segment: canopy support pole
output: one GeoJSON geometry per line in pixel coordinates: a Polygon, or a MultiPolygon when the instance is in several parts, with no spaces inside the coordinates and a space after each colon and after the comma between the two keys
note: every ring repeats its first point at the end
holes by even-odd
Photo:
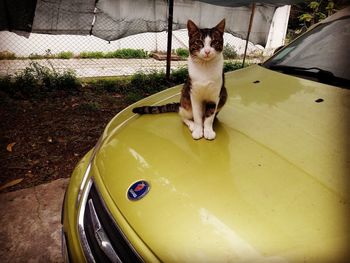
{"type": "Polygon", "coordinates": [[[247,53],[248,44],[251,31],[254,17],[256,4],[255,5],[255,1],[252,5],[252,10],[251,12],[249,24],[248,31],[246,39],[246,43],[245,48],[243,59],[242,68],[244,67],[245,63],[245,61],[247,53]]]}
{"type": "Polygon", "coordinates": [[[172,0],[168,0],[168,30],[167,49],[167,54],[166,73],[166,80],[169,81],[170,81],[170,71],[171,61],[172,43],[172,36],[173,18],[173,11],[174,1],[172,0]]]}

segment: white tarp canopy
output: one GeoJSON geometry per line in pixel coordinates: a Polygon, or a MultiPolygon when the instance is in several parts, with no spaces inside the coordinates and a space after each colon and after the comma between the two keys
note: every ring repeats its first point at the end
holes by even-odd
{"type": "MultiPolygon", "coordinates": [[[[167,30],[167,2],[163,1],[141,0],[132,1],[122,0],[99,0],[97,4],[98,12],[96,16],[96,20],[91,34],[104,39],[112,40],[134,34],[150,31],[162,31],[167,30]]],[[[186,27],[187,20],[190,19],[197,23],[202,28],[213,27],[224,18],[226,19],[226,31],[238,37],[245,38],[248,28],[251,11],[250,6],[232,7],[217,6],[197,1],[179,0],[174,0],[173,27],[174,30],[186,27]]],[[[265,5],[257,5],[250,40],[253,43],[265,45],[270,26],[276,6],[263,4],[265,5]]]]}
{"type": "MultiPolygon", "coordinates": [[[[115,40],[127,36],[145,32],[158,32],[167,30],[168,8],[168,1],[164,0],[52,0],[0,0],[0,30],[23,31],[38,33],[55,34],[93,35],[106,40],[115,40]],[[26,14],[25,18],[18,14],[26,14]]],[[[174,0],[173,29],[185,28],[188,19],[195,21],[201,27],[211,27],[216,25],[222,18],[226,18],[226,31],[240,37],[246,37],[251,11],[251,4],[256,2],[255,14],[249,41],[258,44],[265,45],[273,15],[278,6],[299,2],[298,0],[260,1],[244,1],[204,0],[200,1],[186,0],[174,0]]]]}

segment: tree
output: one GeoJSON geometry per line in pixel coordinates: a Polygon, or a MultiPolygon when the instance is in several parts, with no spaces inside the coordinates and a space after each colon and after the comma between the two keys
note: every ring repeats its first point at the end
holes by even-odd
{"type": "Polygon", "coordinates": [[[305,31],[314,24],[319,22],[329,16],[333,14],[338,10],[348,4],[348,0],[307,0],[294,5],[292,5],[290,17],[289,22],[289,35],[293,38],[301,33],[305,31]]]}
{"type": "Polygon", "coordinates": [[[332,15],[335,11],[335,6],[334,1],[330,0],[326,1],[318,0],[320,1],[310,1],[307,7],[309,7],[308,8],[305,13],[302,14],[298,17],[300,22],[302,22],[306,28],[307,28],[316,23],[324,19],[328,16],[332,15]]]}

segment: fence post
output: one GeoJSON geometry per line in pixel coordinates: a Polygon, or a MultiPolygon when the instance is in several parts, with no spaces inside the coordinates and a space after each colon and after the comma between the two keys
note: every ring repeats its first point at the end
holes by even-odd
{"type": "Polygon", "coordinates": [[[173,9],[174,1],[172,0],[168,0],[168,30],[167,49],[167,54],[166,73],[166,78],[169,82],[170,78],[170,72],[171,60],[172,42],[172,35],[173,17],[173,9]]]}
{"type": "Polygon", "coordinates": [[[256,6],[255,1],[252,5],[252,9],[249,23],[247,35],[245,49],[243,59],[242,68],[244,67],[246,56],[248,44],[251,31],[253,20],[255,12],[255,8],[256,6]]]}

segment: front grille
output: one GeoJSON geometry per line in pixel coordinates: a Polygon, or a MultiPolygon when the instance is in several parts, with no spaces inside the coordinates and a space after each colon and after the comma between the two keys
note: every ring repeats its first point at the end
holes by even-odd
{"type": "Polygon", "coordinates": [[[96,262],[143,262],[142,260],[128,241],[112,217],[94,184],[92,182],[90,190],[87,196],[86,203],[84,204],[83,219],[83,231],[80,225],[80,232],[83,232],[82,243],[89,246],[84,249],[88,261],[96,262]]]}

